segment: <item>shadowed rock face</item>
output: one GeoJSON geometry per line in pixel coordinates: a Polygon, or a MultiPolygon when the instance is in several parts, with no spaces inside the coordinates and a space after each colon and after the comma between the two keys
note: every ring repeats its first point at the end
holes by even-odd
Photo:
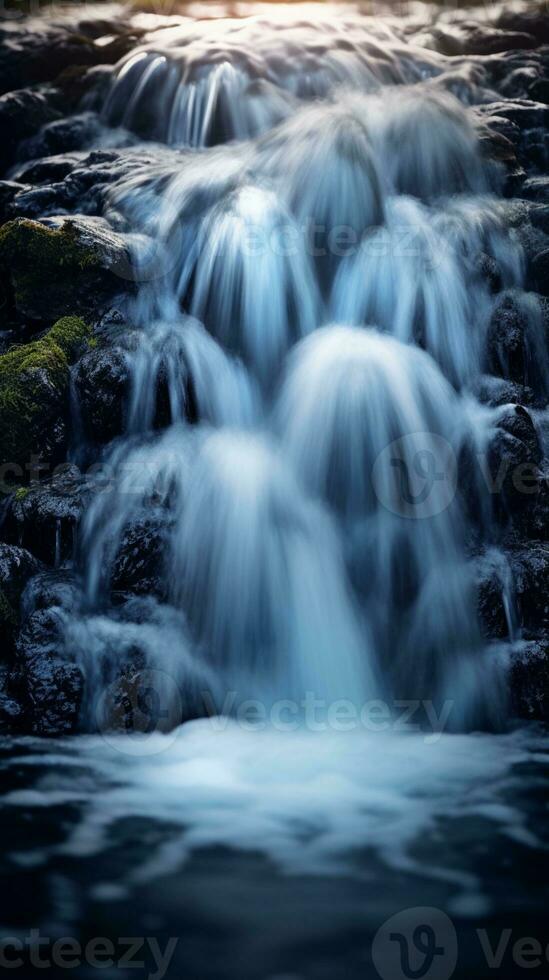
{"type": "MultiPolygon", "coordinates": [[[[466,10],[366,17],[352,9],[293,15],[194,21],[97,10],[15,23],[0,29],[0,393],[0,463],[7,500],[0,516],[0,622],[5,630],[9,676],[0,703],[1,729],[56,735],[90,723],[90,689],[108,676],[125,691],[136,671],[169,646],[185,664],[180,683],[194,690],[198,668],[252,648],[253,669],[286,646],[305,671],[307,636],[343,636],[354,652],[360,629],[353,606],[358,593],[371,608],[361,650],[370,684],[382,659],[387,681],[396,671],[379,654],[399,633],[385,607],[375,613],[364,558],[376,547],[403,633],[427,636],[425,661],[440,676],[440,650],[460,650],[461,631],[430,630],[433,621],[458,624],[456,595],[475,629],[471,582],[477,581],[482,664],[499,645],[506,649],[514,710],[526,717],[547,717],[547,561],[543,543],[549,512],[547,469],[549,186],[547,22],[543,3],[492,9],[482,21],[466,10]],[[315,353],[315,330],[331,320],[396,334],[397,341],[419,346],[455,408],[443,429],[471,425],[450,436],[464,456],[461,491],[468,517],[454,523],[466,575],[457,582],[444,565],[439,523],[421,527],[430,554],[422,566],[418,535],[389,520],[401,565],[385,559],[360,496],[345,492],[362,485],[350,445],[369,446],[378,403],[361,408],[359,368],[338,348],[316,388],[306,371],[282,430],[306,427],[298,459],[278,463],[278,449],[286,449],[274,408],[283,376],[290,388],[297,342],[315,353]],[[327,441],[327,409],[333,413],[328,470],[315,482],[315,440],[327,441]],[[266,429],[266,442],[211,435],[205,428],[266,429]],[[270,233],[267,252],[249,257],[246,236],[257,227],[270,233]],[[342,224],[356,237],[351,255],[331,247],[342,224]],[[290,505],[285,466],[307,474],[290,505]],[[233,483],[228,446],[238,447],[239,479],[233,483]],[[331,613],[324,631],[314,594],[331,613]],[[308,595],[300,560],[317,583],[308,595]],[[294,252],[285,254],[287,233],[294,235],[294,252]],[[402,230],[413,244],[400,254],[402,230]]],[[[401,342],[402,385],[394,385],[388,371],[383,397],[405,406],[415,371],[401,342]]],[[[432,431],[439,431],[433,380],[420,408],[432,431]]],[[[400,417],[395,438],[411,435],[400,417]]],[[[353,652],[339,672],[350,677],[353,652]]]]}

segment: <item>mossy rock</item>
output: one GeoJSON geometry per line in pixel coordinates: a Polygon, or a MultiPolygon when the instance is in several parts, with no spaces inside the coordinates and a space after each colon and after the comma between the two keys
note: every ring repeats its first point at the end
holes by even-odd
{"type": "Polygon", "coordinates": [[[68,314],[88,315],[95,314],[103,303],[127,286],[122,277],[116,274],[117,262],[120,266],[126,259],[125,247],[119,236],[109,232],[95,220],[81,217],[76,219],[50,219],[59,226],[50,226],[28,219],[18,218],[0,227],[0,269],[4,283],[5,302],[8,317],[15,321],[32,321],[46,324],[68,314]]]}
{"type": "Polygon", "coordinates": [[[63,458],[67,436],[67,419],[69,396],[69,369],[80,351],[86,348],[90,330],[81,318],[64,317],[39,339],[13,348],[0,357],[0,481],[4,486],[11,481],[21,483],[28,479],[33,458],[53,467],[63,458]]]}

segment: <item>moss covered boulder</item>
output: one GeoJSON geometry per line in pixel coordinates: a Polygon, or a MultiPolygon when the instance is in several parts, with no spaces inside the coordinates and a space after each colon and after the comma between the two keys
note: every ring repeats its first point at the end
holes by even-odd
{"type": "Polygon", "coordinates": [[[0,274],[4,295],[4,305],[9,319],[20,322],[52,323],[56,318],[70,314],[96,315],[113,296],[133,288],[131,267],[126,246],[121,237],[112,232],[101,219],[78,216],[74,218],[48,218],[46,223],[20,218],[8,222],[0,228],[0,274]]]}
{"type": "Polygon", "coordinates": [[[70,365],[87,346],[90,332],[84,321],[76,317],[64,317],[39,339],[13,348],[0,357],[0,486],[5,489],[11,483],[24,483],[33,473],[33,468],[40,464],[45,468],[52,468],[63,458],[67,442],[70,365]]]}

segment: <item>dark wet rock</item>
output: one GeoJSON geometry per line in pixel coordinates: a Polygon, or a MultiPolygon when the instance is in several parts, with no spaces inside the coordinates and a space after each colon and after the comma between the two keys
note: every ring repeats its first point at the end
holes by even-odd
{"type": "Polygon", "coordinates": [[[545,78],[536,78],[529,87],[529,95],[531,99],[540,103],[549,104],[549,80],[546,76],[545,78]]]}
{"type": "Polygon", "coordinates": [[[537,253],[534,257],[531,263],[530,268],[531,281],[534,289],[545,296],[549,296],[549,247],[537,253]]]}
{"type": "Polygon", "coordinates": [[[25,488],[14,495],[5,522],[5,532],[31,550],[43,561],[50,565],[57,565],[72,558],[75,546],[76,529],[90,493],[90,486],[75,465],[63,464],[52,478],[25,488]]]}
{"type": "Polygon", "coordinates": [[[549,115],[549,107],[541,103],[534,102],[529,99],[517,99],[480,105],[476,109],[479,119],[487,125],[490,130],[509,142],[514,149],[515,160],[509,150],[499,156],[512,168],[522,170],[522,180],[516,183],[523,183],[528,173],[534,170],[543,171],[549,162],[549,140],[547,134],[549,115]]]}
{"type": "MultiPolygon", "coordinates": [[[[97,115],[91,112],[87,112],[67,118],[56,120],[44,126],[38,134],[23,142],[19,149],[18,155],[19,159],[33,159],[83,150],[90,146],[100,133],[101,128],[97,115]]],[[[65,166],[65,172],[61,172],[59,164],[57,176],[64,177],[71,170],[67,160],[65,166]]],[[[41,179],[50,179],[45,176],[41,179]]],[[[47,161],[43,166],[47,166],[47,161]]]]}
{"type": "Polygon", "coordinates": [[[169,521],[163,511],[152,514],[144,514],[125,529],[114,565],[111,580],[111,591],[141,595],[155,595],[162,598],[165,590],[164,574],[166,549],[168,542],[169,521]]]}
{"type": "Polygon", "coordinates": [[[545,205],[549,200],[549,177],[529,177],[522,186],[522,195],[532,201],[539,201],[545,205]]]}
{"type": "MultiPolygon", "coordinates": [[[[11,180],[23,183],[25,187],[6,202],[5,209],[7,217],[39,217],[46,215],[75,214],[75,218],[102,214],[107,203],[107,194],[113,185],[133,175],[137,169],[146,169],[150,165],[165,163],[167,172],[176,172],[183,157],[182,153],[167,147],[134,147],[130,144],[135,139],[126,133],[118,133],[116,149],[95,149],[88,153],[78,152],[58,153],[54,157],[18,164],[11,172],[11,180]],[[47,175],[51,165],[56,178],[53,182],[47,175]],[[36,182],[41,186],[32,186],[36,182]]],[[[151,165],[150,184],[157,184],[167,178],[163,173],[155,174],[151,165]]]]}
{"type": "Polygon", "coordinates": [[[0,181],[0,225],[13,215],[11,209],[18,195],[23,192],[29,189],[27,185],[17,181],[6,181],[0,181]]]}
{"type": "Polygon", "coordinates": [[[0,96],[0,174],[5,175],[8,168],[15,161],[18,147],[21,141],[31,136],[45,124],[60,117],[60,112],[53,107],[43,92],[25,89],[20,91],[12,91],[0,96]]]}
{"type": "Polygon", "coordinates": [[[70,214],[74,207],[75,201],[69,193],[66,185],[62,181],[52,184],[42,185],[37,187],[25,186],[13,196],[10,202],[6,205],[5,216],[7,220],[15,218],[40,219],[52,215],[70,214]]]}
{"type": "Polygon", "coordinates": [[[539,466],[543,456],[536,427],[529,411],[519,405],[510,405],[497,421],[497,427],[506,432],[521,442],[525,449],[526,458],[539,466]]]}
{"type": "Polygon", "coordinates": [[[549,721],[549,642],[544,638],[537,640],[524,641],[514,645],[510,655],[510,666],[509,671],[513,712],[520,717],[534,720],[549,721]]]}
{"type": "Polygon", "coordinates": [[[19,164],[16,170],[17,180],[21,182],[27,190],[29,185],[44,183],[54,183],[62,180],[75,169],[81,159],[80,154],[67,152],[58,154],[52,154],[42,159],[33,159],[29,162],[19,164]]]}
{"type": "Polygon", "coordinates": [[[0,734],[15,734],[20,732],[24,724],[24,714],[22,706],[18,701],[6,694],[0,692],[0,734]]]}
{"type": "Polygon", "coordinates": [[[70,365],[87,345],[90,333],[83,321],[74,317],[63,317],[39,339],[12,349],[0,356],[0,471],[3,484],[28,482],[40,467],[53,467],[63,459],[67,447],[69,432],[68,416],[69,410],[70,365]]]}
{"type": "Polygon", "coordinates": [[[45,19],[41,21],[41,30],[37,29],[37,22],[23,20],[20,25],[13,25],[0,29],[0,92],[6,92],[26,85],[54,81],[66,70],[73,70],[77,67],[84,68],[100,64],[114,64],[136,43],[141,33],[134,28],[131,32],[113,18],[104,35],[111,39],[102,44],[90,21],[80,24],[53,22],[45,19]]]}
{"type": "Polygon", "coordinates": [[[496,23],[499,28],[513,32],[527,32],[536,38],[537,45],[549,44],[549,24],[545,4],[541,3],[534,3],[529,5],[521,5],[518,9],[513,6],[500,8],[497,18],[496,23]]]}
{"type": "Polygon", "coordinates": [[[529,217],[527,221],[523,221],[515,227],[515,233],[518,241],[522,248],[525,265],[525,287],[530,290],[546,296],[547,284],[539,281],[540,274],[543,274],[543,260],[539,259],[549,248],[549,237],[541,228],[534,225],[529,217]]]}
{"type": "Polygon", "coordinates": [[[536,48],[538,43],[535,37],[531,32],[498,28],[492,24],[481,24],[474,20],[464,21],[449,24],[439,25],[429,29],[428,36],[430,38],[428,46],[448,56],[469,55],[488,56],[512,50],[526,50],[536,48]]]}
{"type": "Polygon", "coordinates": [[[53,570],[41,571],[28,582],[21,597],[21,616],[23,620],[29,617],[38,610],[58,607],[68,614],[78,607],[81,597],[81,589],[74,572],[69,569],[57,569],[53,570]]]}
{"type": "Polygon", "coordinates": [[[107,443],[123,432],[125,408],[129,389],[129,370],[126,352],[122,348],[110,346],[92,350],[81,359],[76,368],[74,377],[84,431],[88,440],[93,443],[107,443]]]}
{"type": "Polygon", "coordinates": [[[40,223],[20,218],[7,223],[0,231],[0,267],[9,286],[12,311],[15,317],[52,323],[57,317],[76,314],[86,316],[97,311],[114,295],[126,291],[131,281],[131,272],[126,245],[121,237],[110,230],[106,222],[96,218],[79,216],[72,218],[49,218],[40,223]]]}
{"type": "Polygon", "coordinates": [[[8,694],[14,696],[22,705],[25,730],[43,736],[54,735],[72,732],[76,729],[83,690],[83,676],[81,670],[69,661],[64,650],[63,618],[57,609],[42,609],[33,613],[25,622],[16,641],[16,661],[8,682],[8,694]]]}
{"type": "Polygon", "coordinates": [[[517,549],[509,552],[509,559],[512,572],[520,624],[526,631],[535,632],[549,629],[549,545],[539,542],[530,542],[527,547],[517,549]]]}
{"type": "Polygon", "coordinates": [[[475,394],[481,403],[494,407],[498,407],[510,404],[519,404],[525,406],[535,406],[537,401],[534,391],[526,386],[502,378],[483,374],[475,388],[475,394]]]}
{"type": "Polygon", "coordinates": [[[39,572],[42,566],[40,562],[28,551],[19,547],[0,542],[0,588],[8,600],[13,606],[18,607],[21,595],[28,580],[39,572]]]}
{"type": "Polygon", "coordinates": [[[545,205],[542,205],[532,208],[530,215],[530,219],[533,226],[548,235],[549,235],[549,204],[545,205]]]}
{"type": "Polygon", "coordinates": [[[542,494],[544,483],[540,467],[542,453],[536,429],[530,413],[522,406],[516,405],[503,409],[487,451],[481,462],[484,479],[489,486],[494,514],[503,525],[509,522],[525,531],[542,494]]]}
{"type": "Polygon", "coordinates": [[[0,628],[2,659],[9,658],[13,652],[13,645],[20,618],[20,607],[21,597],[28,581],[40,571],[41,565],[37,559],[25,549],[0,542],[0,628]]]}
{"type": "Polygon", "coordinates": [[[547,384],[547,372],[549,368],[549,359],[547,352],[549,335],[545,325],[542,306],[538,295],[525,293],[519,290],[507,290],[498,296],[492,315],[489,327],[487,341],[487,367],[490,372],[514,383],[528,387],[540,394],[545,392],[547,384]]]}
{"type": "Polygon", "coordinates": [[[478,111],[482,116],[499,118],[517,126],[520,133],[534,129],[544,129],[549,119],[549,107],[541,103],[537,103],[527,99],[517,99],[485,104],[478,107],[478,111]]]}
{"type": "Polygon", "coordinates": [[[512,628],[512,615],[504,589],[500,564],[493,560],[489,554],[480,558],[476,562],[477,584],[477,606],[479,617],[479,621],[484,638],[488,640],[499,639],[509,639],[512,628]]]}

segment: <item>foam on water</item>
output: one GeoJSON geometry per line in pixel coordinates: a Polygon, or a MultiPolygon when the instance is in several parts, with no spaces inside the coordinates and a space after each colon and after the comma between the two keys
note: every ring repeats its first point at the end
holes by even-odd
{"type": "Polygon", "coordinates": [[[14,810],[77,802],[81,816],[67,838],[26,854],[37,864],[73,855],[81,859],[99,857],[112,846],[112,833],[126,819],[142,818],[172,829],[157,845],[150,836],[145,858],[122,874],[112,862],[109,878],[94,885],[97,898],[122,900],[131,887],[175,872],[198,850],[221,846],[265,856],[286,874],[363,876],[360,854],[373,854],[387,868],[445,882],[453,889],[455,907],[488,910],[495,895],[486,895],[472,861],[463,854],[463,867],[456,867],[452,851],[434,844],[429,855],[413,853],[428,836],[435,842],[438,828],[464,825],[475,817],[477,829],[487,823],[486,836],[492,848],[498,836],[507,850],[512,839],[527,849],[541,845],[520,807],[512,802],[524,763],[537,767],[541,778],[547,766],[546,740],[533,730],[502,736],[439,736],[427,742],[420,734],[357,730],[297,733],[269,728],[251,730],[221,717],[187,724],[174,735],[110,736],[108,741],[89,736],[53,744],[47,751],[30,740],[16,757],[19,770],[41,773],[28,787],[3,794],[2,804],[14,810]]]}

